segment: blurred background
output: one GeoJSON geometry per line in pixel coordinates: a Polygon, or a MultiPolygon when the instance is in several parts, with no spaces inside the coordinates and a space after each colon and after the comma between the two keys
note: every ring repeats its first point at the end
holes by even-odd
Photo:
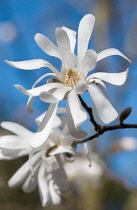
{"type": "MultiPolygon", "coordinates": [[[[112,85],[107,85],[110,98],[112,103],[119,113],[128,106],[131,106],[133,110],[126,122],[131,123],[137,123],[137,60],[137,0],[131,0],[58,0],[30,0],[26,1],[22,0],[0,0],[0,70],[1,74],[0,79],[0,122],[5,120],[17,122],[32,130],[36,130],[34,119],[48,108],[48,104],[43,103],[38,99],[35,100],[34,106],[35,114],[29,114],[26,110],[26,104],[28,97],[17,90],[13,85],[19,84],[29,89],[38,78],[49,70],[45,68],[39,70],[29,71],[25,71],[11,67],[4,62],[5,59],[13,61],[17,61],[42,58],[58,66],[58,62],[51,57],[46,55],[37,45],[34,40],[35,33],[42,33],[55,43],[55,28],[65,26],[77,31],[79,22],[84,15],[91,12],[96,17],[96,21],[89,47],[99,52],[105,49],[113,47],[118,49],[126,55],[132,62],[130,69],[129,76],[125,84],[121,87],[116,87],[112,85]]],[[[72,184],[72,191],[68,194],[64,194],[62,198],[62,204],[56,209],[89,210],[87,209],[100,210],[128,210],[126,209],[136,210],[137,204],[137,129],[125,129],[106,133],[92,143],[91,148],[95,157],[93,163],[97,164],[99,168],[99,173],[96,167],[88,168],[88,161],[82,162],[82,160],[76,164],[78,168],[75,174],[71,173],[76,169],[75,165],[67,168],[70,181],[72,184]],[[86,169],[82,170],[81,163],[83,163],[83,168],[86,164],[86,169]],[[83,172],[82,178],[78,175],[83,172]]],[[[12,209],[22,210],[23,209],[42,209],[37,191],[28,195],[22,192],[21,189],[9,189],[7,185],[8,180],[13,173],[19,168],[25,159],[8,162],[0,161],[0,208],[5,210],[12,209]]],[[[96,71],[119,72],[126,70],[129,64],[116,56],[112,56],[102,61],[97,64],[96,71]]],[[[89,135],[93,133],[93,127],[88,122],[84,126],[88,129],[89,135]]],[[[92,102],[88,95],[84,98],[88,101],[88,105],[92,106],[92,102]]],[[[1,131],[3,135],[6,131],[1,131]]],[[[113,124],[118,122],[117,119],[113,124]]]]}

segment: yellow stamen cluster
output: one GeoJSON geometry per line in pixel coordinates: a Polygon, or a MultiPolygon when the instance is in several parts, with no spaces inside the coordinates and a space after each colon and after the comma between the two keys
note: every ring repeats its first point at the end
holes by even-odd
{"type": "Polygon", "coordinates": [[[80,76],[77,72],[72,70],[73,69],[69,69],[65,76],[65,84],[68,86],[73,86],[73,88],[80,79],[80,76]]]}

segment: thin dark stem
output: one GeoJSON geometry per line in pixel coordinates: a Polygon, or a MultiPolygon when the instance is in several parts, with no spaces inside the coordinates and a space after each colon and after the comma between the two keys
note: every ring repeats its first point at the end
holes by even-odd
{"type": "Polygon", "coordinates": [[[99,128],[97,133],[85,139],[79,140],[75,140],[73,144],[75,145],[79,143],[84,143],[92,140],[97,137],[101,135],[105,132],[119,129],[133,128],[137,128],[137,124],[118,124],[120,125],[105,126],[99,125],[99,128]]]}
{"type": "Polygon", "coordinates": [[[79,98],[80,100],[82,105],[88,113],[90,117],[90,121],[92,122],[94,126],[96,131],[98,131],[98,128],[99,126],[96,122],[93,116],[92,108],[88,107],[86,103],[84,101],[80,95],[79,94],[79,98]]]}

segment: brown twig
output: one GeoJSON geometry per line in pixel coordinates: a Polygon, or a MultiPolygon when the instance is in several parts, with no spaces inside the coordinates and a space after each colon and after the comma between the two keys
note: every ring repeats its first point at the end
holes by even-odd
{"type": "Polygon", "coordinates": [[[79,143],[84,143],[92,140],[97,137],[101,135],[105,132],[119,129],[133,128],[137,128],[137,124],[118,124],[120,125],[116,125],[108,126],[98,125],[98,132],[97,132],[93,135],[85,139],[77,140],[75,140],[73,144],[75,145],[79,143]]]}
{"type": "Polygon", "coordinates": [[[90,117],[90,120],[93,124],[96,131],[98,131],[99,126],[95,120],[93,116],[92,108],[88,107],[86,103],[84,101],[80,95],[79,94],[79,98],[80,100],[82,105],[88,113],[90,117]]]}

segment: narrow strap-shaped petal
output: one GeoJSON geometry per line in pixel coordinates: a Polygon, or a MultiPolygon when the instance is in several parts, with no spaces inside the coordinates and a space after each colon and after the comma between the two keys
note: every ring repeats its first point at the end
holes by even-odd
{"type": "Polygon", "coordinates": [[[31,70],[38,69],[42,67],[47,67],[52,70],[60,81],[63,81],[63,77],[59,71],[50,63],[44,60],[40,59],[35,59],[31,60],[21,61],[14,62],[5,60],[7,61],[5,62],[12,66],[16,68],[27,70],[31,70]]]}
{"type": "Polygon", "coordinates": [[[86,78],[87,73],[95,68],[97,59],[97,53],[93,50],[87,50],[81,63],[79,66],[81,73],[83,73],[83,74],[86,78]]]}
{"type": "Polygon", "coordinates": [[[38,185],[39,191],[41,202],[43,207],[46,207],[48,205],[50,197],[49,193],[49,189],[46,177],[46,170],[45,163],[43,162],[40,167],[38,175],[38,185]]]}
{"type": "Polygon", "coordinates": [[[60,58],[60,54],[58,50],[58,47],[55,45],[45,36],[43,34],[37,33],[34,38],[39,47],[47,54],[51,56],[53,56],[59,58],[60,58]]]}
{"type": "Polygon", "coordinates": [[[16,68],[22,69],[25,70],[31,70],[38,69],[44,67],[45,67],[45,65],[47,62],[45,60],[41,59],[32,59],[34,60],[19,61],[16,62],[5,60],[6,63],[16,68]]]}
{"type": "Polygon", "coordinates": [[[131,63],[131,61],[122,53],[118,50],[114,48],[110,48],[105,50],[104,50],[97,54],[97,62],[109,56],[116,55],[118,55],[124,58],[131,63]]]}
{"type": "Polygon", "coordinates": [[[42,121],[37,131],[34,135],[31,141],[31,145],[34,149],[35,148],[39,147],[46,142],[50,134],[52,128],[53,122],[55,119],[56,114],[57,110],[58,103],[54,103],[56,104],[50,104],[49,108],[45,115],[45,116],[42,121]]]}
{"type": "Polygon", "coordinates": [[[58,206],[61,202],[61,193],[59,187],[53,182],[55,181],[51,179],[49,182],[49,189],[50,193],[51,201],[50,205],[54,207],[58,206]]]}
{"type": "Polygon", "coordinates": [[[26,149],[30,148],[30,145],[29,145],[31,137],[32,137],[31,135],[29,139],[28,137],[23,138],[25,137],[21,137],[13,135],[6,135],[1,137],[0,138],[0,148],[11,149],[11,150],[26,149]]]}
{"type": "Polygon", "coordinates": [[[0,160],[11,160],[16,159],[20,157],[28,155],[31,149],[30,148],[28,149],[23,149],[25,150],[20,149],[20,150],[2,149],[0,151],[0,160]]]}
{"type": "MultiPolygon", "coordinates": [[[[29,160],[23,164],[10,179],[8,183],[9,187],[16,187],[20,185],[26,178],[29,174],[30,172],[30,167],[29,160]]],[[[32,157],[31,163],[33,164],[33,166],[40,160],[41,154],[42,153],[38,153],[36,154],[32,157]]]]}
{"type": "Polygon", "coordinates": [[[80,22],[78,30],[78,56],[80,60],[82,59],[86,51],[87,51],[89,40],[91,36],[95,21],[95,17],[91,14],[88,14],[84,16],[80,22]]]}
{"type": "Polygon", "coordinates": [[[65,77],[66,72],[70,69],[74,69],[75,65],[76,67],[77,62],[77,58],[75,54],[68,50],[64,49],[59,49],[62,59],[62,63],[61,74],[63,74],[65,77]]]}
{"type": "Polygon", "coordinates": [[[49,103],[56,103],[61,100],[63,100],[64,97],[67,92],[67,90],[58,88],[53,91],[55,92],[49,92],[51,91],[47,92],[42,92],[40,95],[41,100],[42,100],[49,103]]]}
{"type": "Polygon", "coordinates": [[[38,174],[38,170],[40,166],[41,162],[38,162],[34,168],[34,175],[32,179],[31,173],[29,176],[28,176],[22,187],[22,190],[27,193],[31,193],[36,188],[38,180],[37,181],[38,176],[37,178],[38,174]]]}
{"type": "Polygon", "coordinates": [[[70,45],[70,41],[68,36],[65,30],[61,28],[56,28],[55,34],[56,36],[56,41],[59,48],[64,48],[68,50],[71,50],[70,45]]]}
{"type": "Polygon", "coordinates": [[[82,106],[77,94],[76,93],[74,89],[68,93],[67,106],[68,107],[69,105],[69,109],[70,109],[73,120],[75,127],[79,126],[80,125],[87,119],[87,115],[82,106]]]}
{"type": "Polygon", "coordinates": [[[91,158],[88,146],[87,142],[86,141],[83,145],[85,152],[87,156],[87,158],[89,161],[89,167],[93,166],[91,164],[91,158]]]}
{"type": "Polygon", "coordinates": [[[87,134],[87,132],[82,130],[83,129],[79,126],[75,127],[75,126],[72,114],[70,108],[69,103],[67,103],[66,114],[67,118],[66,116],[68,130],[69,130],[70,135],[76,138],[76,139],[80,139],[84,138],[87,134]]]}
{"type": "Polygon", "coordinates": [[[100,79],[104,81],[112,84],[115,85],[119,86],[124,84],[126,80],[128,75],[129,69],[126,70],[126,71],[118,73],[114,73],[98,72],[93,74],[88,77],[87,78],[88,81],[91,77],[93,79],[95,78],[100,79]]]}
{"type": "Polygon", "coordinates": [[[31,138],[31,137],[33,134],[33,132],[32,132],[26,128],[19,124],[14,122],[4,121],[1,123],[1,127],[2,127],[14,133],[14,134],[24,137],[22,136],[26,137],[27,137],[27,136],[31,138]]]}
{"type": "Polygon", "coordinates": [[[109,123],[113,121],[118,117],[118,113],[117,112],[106,97],[104,95],[102,92],[96,85],[92,84],[88,86],[90,87],[89,88],[88,90],[91,96],[96,108],[98,114],[100,118],[103,122],[107,124],[108,123],[109,123]]]}
{"type": "MultiPolygon", "coordinates": [[[[56,114],[55,119],[53,123],[52,128],[56,128],[60,126],[61,124],[61,120],[56,114]]],[[[40,115],[40,116],[35,119],[35,123],[36,122],[38,126],[40,125],[46,113],[45,111],[44,113],[40,115]]]]}
{"type": "Polygon", "coordinates": [[[68,36],[70,41],[71,50],[73,53],[75,48],[76,42],[76,32],[66,27],[62,27],[63,29],[64,30],[65,30],[68,36]]]}
{"type": "Polygon", "coordinates": [[[64,84],[60,83],[50,83],[43,85],[39,87],[34,88],[29,90],[26,90],[23,86],[19,85],[13,85],[23,93],[30,96],[38,96],[43,92],[45,92],[55,88],[60,88],[68,90],[70,90],[70,88],[65,86],[64,84]]]}
{"type": "Polygon", "coordinates": [[[59,167],[58,166],[56,170],[52,170],[52,172],[53,180],[54,180],[56,184],[59,188],[61,192],[66,192],[70,191],[70,185],[67,180],[67,176],[64,169],[62,161],[63,160],[59,157],[61,156],[56,156],[56,161],[59,167]]]}
{"type": "MultiPolygon", "coordinates": [[[[34,97],[30,96],[27,102],[27,103],[26,107],[29,113],[33,113],[32,105],[33,103],[34,97]]],[[[45,74],[42,76],[37,80],[36,81],[33,85],[32,88],[35,88],[37,84],[41,81],[46,77],[51,76],[55,76],[55,74],[53,73],[47,73],[49,74],[45,74]]]]}

